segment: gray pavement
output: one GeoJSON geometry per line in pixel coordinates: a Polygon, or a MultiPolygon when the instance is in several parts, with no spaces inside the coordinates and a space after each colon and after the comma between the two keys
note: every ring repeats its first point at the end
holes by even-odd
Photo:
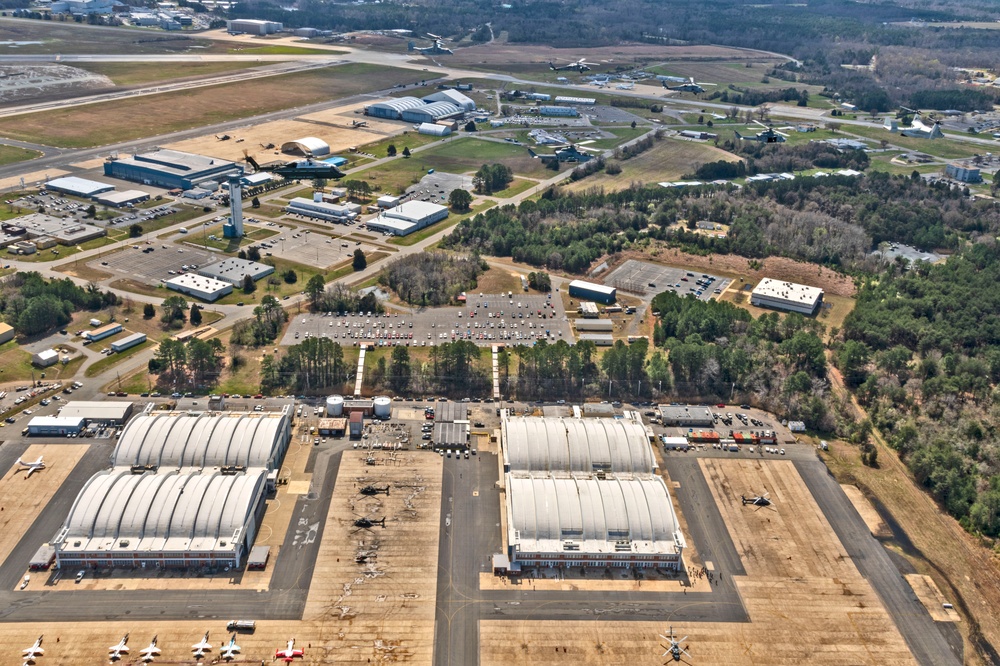
{"type": "Polygon", "coordinates": [[[699,270],[675,268],[649,262],[634,260],[628,260],[604,278],[605,285],[613,286],[626,292],[652,297],[664,291],[673,291],[682,296],[693,295],[704,301],[710,300],[715,293],[721,293],[732,280],[707,274],[699,270]],[[712,282],[704,286],[697,284],[699,280],[704,281],[711,278],[712,282]]]}

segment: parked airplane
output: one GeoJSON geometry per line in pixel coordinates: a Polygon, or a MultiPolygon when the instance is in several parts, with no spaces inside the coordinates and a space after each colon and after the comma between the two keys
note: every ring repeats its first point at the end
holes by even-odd
{"type": "Polygon", "coordinates": [[[289,640],[285,649],[276,650],[275,655],[275,659],[279,658],[288,663],[293,661],[295,657],[304,657],[304,651],[300,649],[294,649],[295,638],[289,639],[289,640]]]}
{"type": "Polygon", "coordinates": [[[634,83],[630,82],[625,83],[621,83],[616,86],[617,89],[622,90],[634,90],[634,83]]]}
{"type": "MultiPolygon", "coordinates": [[[[944,136],[941,130],[941,122],[933,119],[932,124],[928,125],[921,120],[919,111],[915,111],[913,119],[911,123],[908,127],[899,127],[898,120],[891,118],[886,118],[884,122],[884,128],[894,133],[898,132],[900,135],[917,138],[937,139],[944,136]]],[[[904,108],[905,112],[912,110],[904,108]]]]}
{"type": "Polygon", "coordinates": [[[236,658],[237,654],[241,650],[240,646],[235,643],[236,634],[234,632],[228,642],[220,647],[220,657],[228,661],[229,660],[236,658]]]}
{"type": "Polygon", "coordinates": [[[581,73],[588,71],[593,67],[598,65],[595,63],[589,63],[585,61],[585,58],[580,58],[579,60],[566,65],[557,66],[550,62],[548,63],[551,70],[556,71],[574,70],[581,73]]]}
{"type": "Polygon", "coordinates": [[[207,630],[201,641],[191,646],[191,648],[194,652],[194,656],[197,658],[203,657],[206,652],[211,650],[212,646],[208,641],[209,633],[207,630]]]}
{"type": "Polygon", "coordinates": [[[43,461],[43,456],[41,456],[35,461],[24,461],[20,458],[17,459],[16,464],[22,468],[28,469],[25,477],[26,478],[30,477],[34,472],[42,470],[46,467],[43,461]]]}
{"type": "MultiPolygon", "coordinates": [[[[698,94],[704,93],[705,91],[703,86],[715,86],[718,84],[703,82],[695,82],[692,76],[679,85],[673,86],[667,85],[667,81],[663,81],[662,86],[669,90],[687,92],[698,94]]],[[[675,79],[680,77],[671,77],[675,79]]]]}
{"type": "Polygon", "coordinates": [[[129,635],[127,632],[117,644],[109,647],[109,660],[113,662],[120,659],[130,651],[127,645],[129,635]]]}
{"type": "Polygon", "coordinates": [[[160,654],[161,649],[157,647],[157,636],[154,635],[148,647],[145,648],[140,651],[141,659],[144,663],[148,663],[154,660],[156,656],[160,654]]]}
{"type": "Polygon", "coordinates": [[[44,650],[41,646],[43,638],[41,634],[32,646],[23,650],[23,659],[25,664],[29,664],[34,663],[36,657],[43,655],[44,650]]]}

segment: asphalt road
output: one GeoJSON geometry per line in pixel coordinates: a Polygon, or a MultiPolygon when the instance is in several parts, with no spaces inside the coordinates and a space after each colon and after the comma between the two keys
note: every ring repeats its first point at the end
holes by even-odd
{"type": "MultiPolygon", "coordinates": [[[[892,561],[884,547],[873,537],[843,491],[821,461],[795,460],[796,468],[843,545],[860,572],[872,585],[919,663],[936,666],[963,664],[962,655],[956,654],[892,561]]],[[[956,648],[961,651],[961,643],[956,648]]]]}

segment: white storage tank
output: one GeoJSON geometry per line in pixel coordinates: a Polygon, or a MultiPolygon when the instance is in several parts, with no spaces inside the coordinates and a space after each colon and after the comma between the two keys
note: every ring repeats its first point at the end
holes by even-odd
{"type": "Polygon", "coordinates": [[[391,418],[391,410],[392,402],[390,398],[382,396],[383,397],[376,397],[373,402],[374,408],[373,406],[374,417],[381,419],[387,419],[391,418]]]}
{"type": "Polygon", "coordinates": [[[327,398],[326,405],[326,413],[328,417],[340,417],[343,415],[344,399],[341,395],[335,395],[327,398]]]}

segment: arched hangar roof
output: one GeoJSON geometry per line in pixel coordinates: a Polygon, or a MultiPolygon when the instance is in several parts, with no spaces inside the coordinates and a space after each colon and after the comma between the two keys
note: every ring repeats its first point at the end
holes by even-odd
{"type": "Polygon", "coordinates": [[[511,515],[509,519],[511,542],[525,552],[560,552],[567,541],[577,543],[581,552],[602,553],[616,552],[627,542],[631,553],[675,553],[683,543],[669,494],[661,477],[596,479],[592,478],[516,477],[508,475],[507,480],[511,515]]]}
{"type": "Polygon", "coordinates": [[[218,416],[203,414],[180,414],[158,413],[135,417],[122,433],[112,458],[113,466],[151,465],[157,467],[210,467],[233,466],[272,468],[285,442],[289,428],[288,416],[284,414],[238,414],[218,416]]]}
{"type": "Polygon", "coordinates": [[[330,148],[328,144],[320,139],[315,137],[305,137],[291,141],[285,142],[281,147],[281,152],[300,154],[306,156],[321,156],[330,154],[330,148]]]}
{"type": "Polygon", "coordinates": [[[426,104],[421,100],[415,97],[409,96],[389,99],[370,105],[368,109],[382,109],[395,111],[397,115],[404,111],[422,107],[426,104]]]}
{"type": "Polygon", "coordinates": [[[577,419],[523,417],[509,417],[503,424],[505,462],[511,472],[591,473],[598,472],[632,474],[651,474],[656,465],[646,432],[642,425],[622,419],[585,418],[577,419]]]}

